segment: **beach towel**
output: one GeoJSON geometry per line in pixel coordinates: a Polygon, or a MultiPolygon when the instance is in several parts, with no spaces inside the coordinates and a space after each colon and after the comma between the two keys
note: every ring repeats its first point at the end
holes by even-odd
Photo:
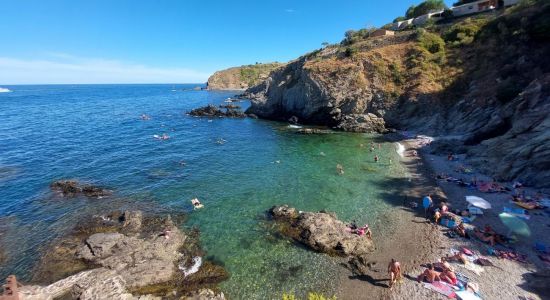
{"type": "Polygon", "coordinates": [[[473,206],[468,206],[468,211],[473,215],[483,215],[483,210],[480,208],[473,206]]]}
{"type": "Polygon", "coordinates": [[[457,291],[456,294],[460,300],[480,300],[483,298],[481,298],[475,294],[470,291],[457,291]]]}
{"type": "Polygon", "coordinates": [[[436,281],[432,283],[424,283],[424,287],[431,290],[446,296],[452,299],[456,298],[456,294],[453,289],[449,284],[440,281],[436,281]]]}
{"type": "Polygon", "coordinates": [[[461,265],[468,270],[472,271],[473,272],[477,275],[479,276],[484,270],[483,266],[477,265],[471,262],[467,262],[465,265],[461,265]]]}

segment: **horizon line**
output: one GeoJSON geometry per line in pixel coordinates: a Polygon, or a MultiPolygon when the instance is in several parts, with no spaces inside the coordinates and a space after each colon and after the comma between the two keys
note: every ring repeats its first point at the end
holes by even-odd
{"type": "Polygon", "coordinates": [[[7,86],[18,86],[39,85],[206,85],[207,83],[208,82],[204,82],[200,83],[34,83],[12,84],[4,84],[0,83],[0,87],[7,86]]]}

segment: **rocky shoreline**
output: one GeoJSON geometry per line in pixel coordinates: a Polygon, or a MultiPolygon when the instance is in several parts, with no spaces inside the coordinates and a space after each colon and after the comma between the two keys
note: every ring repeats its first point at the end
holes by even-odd
{"type": "MultiPolygon", "coordinates": [[[[180,227],[185,215],[149,215],[141,211],[125,210],[84,217],[69,233],[59,238],[43,249],[43,254],[33,270],[32,283],[19,289],[19,294],[26,299],[54,299],[66,297],[72,299],[209,299],[222,300],[226,297],[217,288],[217,284],[227,279],[229,275],[224,268],[202,258],[206,255],[199,245],[198,230],[182,231],[180,227]]],[[[101,190],[97,187],[91,196],[85,193],[86,188],[75,180],[54,182],[51,186],[54,192],[60,192],[64,195],[94,197],[101,190]]]]}

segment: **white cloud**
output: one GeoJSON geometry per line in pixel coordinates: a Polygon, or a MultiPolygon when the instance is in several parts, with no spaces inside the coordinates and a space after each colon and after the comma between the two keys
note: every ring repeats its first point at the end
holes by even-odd
{"type": "Polygon", "coordinates": [[[0,84],[59,84],[66,83],[70,84],[83,83],[194,83],[205,82],[209,74],[185,68],[161,68],[99,58],[83,58],[63,53],[48,53],[48,59],[24,59],[5,57],[0,57],[0,84]]]}
{"type": "Polygon", "coordinates": [[[290,13],[294,13],[297,12],[293,9],[285,9],[285,12],[290,13]]]}

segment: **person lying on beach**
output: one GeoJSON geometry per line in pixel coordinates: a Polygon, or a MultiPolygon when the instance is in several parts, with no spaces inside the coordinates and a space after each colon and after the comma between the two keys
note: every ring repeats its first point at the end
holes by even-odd
{"type": "Polygon", "coordinates": [[[356,233],[357,235],[361,236],[365,235],[368,239],[372,239],[372,233],[367,223],[364,227],[361,227],[352,232],[352,233],[356,233]]]}
{"type": "Polygon", "coordinates": [[[437,262],[433,263],[434,269],[435,270],[439,272],[441,272],[445,270],[446,269],[450,269],[448,270],[454,271],[452,267],[447,260],[446,257],[442,257],[439,262],[437,262]]]}
{"type": "Polygon", "coordinates": [[[447,255],[447,256],[441,258],[442,262],[443,260],[447,262],[452,261],[457,261],[463,263],[461,264],[465,264],[468,262],[466,254],[465,254],[461,251],[451,256],[447,255]]]}
{"type": "Polygon", "coordinates": [[[439,275],[439,272],[435,271],[433,265],[428,263],[427,268],[424,272],[417,277],[417,281],[420,282],[425,282],[432,283],[435,281],[441,281],[441,279],[439,275]]]}
{"type": "Polygon", "coordinates": [[[442,215],[441,214],[440,210],[438,209],[436,209],[434,213],[434,220],[435,224],[439,224],[439,221],[442,215]]]}
{"type": "Polygon", "coordinates": [[[487,224],[484,228],[484,232],[487,234],[491,234],[494,238],[495,242],[501,244],[505,244],[505,241],[506,237],[494,231],[491,226],[487,224]]]}
{"type": "Polygon", "coordinates": [[[468,234],[465,228],[464,223],[460,223],[454,230],[458,235],[465,238],[469,238],[468,234]]]}
{"type": "Polygon", "coordinates": [[[439,204],[441,213],[444,215],[449,212],[449,209],[446,203],[444,202],[442,202],[439,204]]]}
{"type": "Polygon", "coordinates": [[[393,258],[392,258],[388,266],[388,272],[390,275],[390,279],[389,288],[391,289],[395,283],[399,280],[401,280],[401,268],[400,263],[393,258]]]}
{"type": "Polygon", "coordinates": [[[445,268],[442,270],[444,271],[439,274],[441,280],[451,284],[455,286],[458,282],[458,280],[455,273],[450,269],[449,268],[445,268]]]}
{"type": "Polygon", "coordinates": [[[480,240],[484,242],[488,242],[491,246],[494,246],[496,242],[495,239],[495,238],[492,234],[488,233],[486,233],[476,228],[474,230],[474,236],[480,240]]]}

